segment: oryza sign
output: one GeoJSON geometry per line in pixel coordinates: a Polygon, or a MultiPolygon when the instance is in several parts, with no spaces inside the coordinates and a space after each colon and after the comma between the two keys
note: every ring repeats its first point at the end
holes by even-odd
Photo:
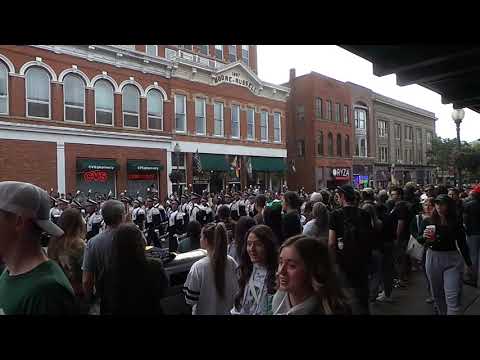
{"type": "Polygon", "coordinates": [[[245,76],[245,75],[238,71],[233,70],[233,71],[228,72],[215,76],[213,81],[214,85],[218,85],[226,83],[240,86],[248,88],[253,94],[258,94],[258,88],[249,80],[245,76]]]}
{"type": "Polygon", "coordinates": [[[334,168],[332,171],[332,175],[337,179],[348,179],[350,176],[350,169],[348,168],[334,168]]]}

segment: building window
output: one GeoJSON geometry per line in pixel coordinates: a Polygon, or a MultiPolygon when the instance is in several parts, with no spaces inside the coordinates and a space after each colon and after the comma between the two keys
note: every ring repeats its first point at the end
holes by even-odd
{"type": "Polygon", "coordinates": [[[404,154],[405,156],[404,157],[405,163],[408,163],[409,162],[408,155],[409,154],[407,149],[405,149],[404,154]]]}
{"type": "Polygon", "coordinates": [[[179,48],[187,50],[192,51],[193,47],[193,45],[178,45],[179,48]]]}
{"type": "Polygon", "coordinates": [[[223,61],[224,57],[223,56],[223,45],[215,45],[215,55],[216,59],[221,60],[223,61]]]}
{"type": "Polygon", "coordinates": [[[196,134],[198,135],[205,135],[206,133],[206,100],[202,98],[196,98],[195,101],[195,112],[196,134]]]}
{"type": "Polygon", "coordinates": [[[379,148],[379,152],[380,162],[384,163],[388,162],[388,148],[384,146],[380,146],[379,148]]]}
{"type": "Polygon", "coordinates": [[[363,109],[356,108],[354,111],[355,125],[356,129],[365,129],[366,127],[366,111],[367,110],[363,109]]]}
{"type": "Polygon", "coordinates": [[[396,140],[401,140],[401,128],[400,124],[394,124],[394,135],[396,140]]]}
{"type": "Polygon", "coordinates": [[[8,114],[8,73],[7,68],[0,60],[0,114],[8,114]]]}
{"type": "Polygon", "coordinates": [[[360,156],[362,157],[366,157],[366,141],[365,139],[361,139],[360,142],[360,156]]]}
{"type": "Polygon", "coordinates": [[[324,144],[323,133],[321,130],[318,138],[317,149],[318,156],[319,155],[323,156],[324,154],[324,144]]]}
{"type": "Polygon", "coordinates": [[[147,93],[147,106],[148,124],[148,128],[156,130],[163,130],[163,97],[160,91],[153,89],[147,93]]]}
{"type": "Polygon", "coordinates": [[[242,45],[242,62],[248,66],[249,64],[249,45],[242,45]]]}
{"type": "Polygon", "coordinates": [[[217,136],[224,136],[224,104],[219,102],[215,102],[214,105],[214,135],[217,136]]]}
{"type": "Polygon", "coordinates": [[[428,131],[426,133],[426,143],[427,145],[431,145],[432,143],[432,133],[428,131]]]}
{"type": "Polygon", "coordinates": [[[297,157],[304,157],[305,151],[305,145],[304,140],[298,140],[297,143],[297,157]]]}
{"type": "Polygon", "coordinates": [[[201,54],[207,56],[209,55],[209,45],[198,45],[198,49],[201,54]]]}
{"type": "Polygon", "coordinates": [[[333,156],[334,151],[333,150],[333,137],[332,133],[329,133],[328,135],[327,142],[328,152],[328,156],[333,156]]]}
{"type": "Polygon", "coordinates": [[[332,114],[332,104],[331,100],[327,100],[327,120],[331,120],[330,121],[333,119],[332,114]]]}
{"type": "Polygon", "coordinates": [[[337,134],[337,139],[336,143],[337,149],[337,155],[338,157],[342,157],[342,139],[340,134],[337,134]]]}
{"type": "Polygon", "coordinates": [[[151,56],[158,56],[158,46],[156,45],[146,45],[146,53],[151,56]]]}
{"type": "Polygon", "coordinates": [[[83,80],[79,76],[72,74],[68,74],[64,79],[64,83],[63,87],[64,93],[64,112],[65,120],[68,121],[84,122],[85,98],[85,84],[83,80]]]}
{"type": "Polygon", "coordinates": [[[346,135],[345,140],[345,155],[346,157],[350,157],[351,156],[350,149],[350,144],[349,135],[346,135]]]}
{"type": "Polygon", "coordinates": [[[320,118],[319,119],[323,118],[323,103],[322,99],[317,97],[316,99],[315,97],[315,114],[316,118],[320,118]]]}
{"type": "Polygon", "coordinates": [[[261,141],[268,141],[268,113],[266,110],[262,110],[261,113],[260,123],[261,137],[261,141]]]}
{"type": "Polygon", "coordinates": [[[377,123],[378,125],[378,133],[379,137],[385,137],[387,136],[387,132],[386,127],[387,129],[387,125],[386,121],[380,120],[379,119],[377,123]]]}
{"type": "Polygon", "coordinates": [[[231,108],[231,120],[232,134],[232,138],[240,138],[240,106],[238,105],[232,105],[231,108]]]}
{"type": "Polygon", "coordinates": [[[344,105],[343,114],[344,124],[349,124],[349,109],[348,105],[344,105]]]}
{"type": "Polygon", "coordinates": [[[339,123],[340,122],[341,114],[340,116],[341,107],[339,103],[336,103],[335,106],[335,121],[339,123]]]}
{"type": "Polygon", "coordinates": [[[274,142],[281,142],[281,115],[279,112],[275,112],[274,115],[274,142]]]}
{"type": "Polygon", "coordinates": [[[423,143],[422,142],[422,129],[417,129],[416,139],[416,143],[419,144],[423,143]]]}
{"type": "Polygon", "coordinates": [[[237,52],[236,45],[229,45],[228,48],[229,52],[228,57],[229,62],[233,62],[237,61],[237,52]]]}
{"type": "Polygon", "coordinates": [[[411,142],[413,139],[413,128],[410,126],[405,126],[405,140],[411,142]]]}
{"type": "Polygon", "coordinates": [[[126,85],[122,91],[122,101],[123,119],[123,123],[124,127],[132,127],[139,128],[139,91],[135,86],[131,85],[126,85]]]}
{"type": "Polygon", "coordinates": [[[247,139],[250,140],[254,140],[255,138],[255,110],[252,108],[247,108],[247,139]]]}
{"type": "Polygon", "coordinates": [[[113,119],[114,99],[113,88],[111,83],[105,80],[98,80],[95,84],[95,102],[96,120],[96,124],[107,125],[113,125],[113,119]]]}
{"type": "Polygon", "coordinates": [[[185,153],[178,153],[172,152],[172,170],[179,175],[179,181],[177,182],[172,183],[172,192],[174,193],[178,193],[178,186],[182,187],[181,188],[181,189],[185,189],[187,184],[186,183],[187,178],[186,177],[186,164],[185,153]]]}
{"type": "Polygon", "coordinates": [[[422,158],[422,152],[421,150],[417,150],[417,163],[420,164],[421,164],[423,159],[422,158]]]}
{"type": "Polygon", "coordinates": [[[401,162],[401,151],[400,147],[396,147],[396,160],[397,162],[401,162]]]}
{"type": "Polygon", "coordinates": [[[26,74],[27,112],[27,117],[50,118],[50,100],[51,96],[50,91],[50,77],[46,70],[37,67],[33,67],[28,70],[26,74]]]}
{"type": "Polygon", "coordinates": [[[414,152],[413,154],[413,149],[409,149],[409,159],[412,164],[414,161],[414,156],[413,158],[414,152]]]}
{"type": "Polygon", "coordinates": [[[175,96],[175,131],[178,132],[186,132],[186,96],[177,94],[175,96]]]}
{"type": "Polygon", "coordinates": [[[304,119],[304,106],[302,105],[297,105],[296,111],[297,121],[303,121],[304,119]]]}

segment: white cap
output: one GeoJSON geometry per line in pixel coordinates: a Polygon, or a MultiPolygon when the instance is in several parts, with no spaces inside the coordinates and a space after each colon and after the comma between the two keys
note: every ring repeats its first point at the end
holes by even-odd
{"type": "Polygon", "coordinates": [[[36,225],[49,234],[58,237],[64,234],[63,230],[49,220],[50,206],[50,198],[46,191],[32,184],[12,181],[0,182],[0,209],[32,220],[36,225]]]}

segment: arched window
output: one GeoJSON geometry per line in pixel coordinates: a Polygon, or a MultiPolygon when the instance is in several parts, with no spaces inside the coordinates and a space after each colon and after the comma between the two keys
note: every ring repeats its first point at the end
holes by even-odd
{"type": "Polygon", "coordinates": [[[350,157],[350,146],[349,135],[346,135],[345,140],[345,155],[346,157],[350,157]]]}
{"type": "Polygon", "coordinates": [[[50,118],[50,101],[51,97],[50,88],[50,77],[47,71],[42,68],[36,67],[29,68],[26,73],[26,83],[27,105],[27,117],[50,118]]]}
{"type": "Polygon", "coordinates": [[[123,119],[123,123],[124,127],[139,127],[139,97],[140,95],[138,90],[135,86],[131,85],[126,85],[122,91],[122,101],[123,119]]]}
{"type": "Polygon", "coordinates": [[[7,68],[0,60],[0,114],[8,114],[8,73],[7,68]]]}
{"type": "Polygon", "coordinates": [[[103,80],[98,80],[95,84],[95,99],[96,121],[97,124],[108,125],[113,125],[113,116],[114,102],[113,87],[109,81],[103,80]]]}
{"type": "Polygon", "coordinates": [[[72,74],[68,74],[64,79],[64,83],[63,87],[64,91],[64,112],[65,120],[68,121],[84,122],[85,114],[85,84],[83,80],[78,75],[72,74]]]}
{"type": "Polygon", "coordinates": [[[148,129],[163,130],[163,97],[160,91],[152,89],[148,92],[147,97],[148,125],[148,129]]]}
{"type": "Polygon", "coordinates": [[[329,133],[328,136],[328,146],[327,144],[328,148],[328,156],[333,156],[333,137],[332,133],[329,133]]]}
{"type": "Polygon", "coordinates": [[[323,156],[324,154],[324,144],[323,133],[321,130],[318,138],[317,149],[318,156],[319,155],[323,156]]]}
{"type": "Polygon", "coordinates": [[[337,134],[337,139],[336,143],[337,151],[337,156],[340,157],[342,156],[342,141],[341,134],[337,134]]]}

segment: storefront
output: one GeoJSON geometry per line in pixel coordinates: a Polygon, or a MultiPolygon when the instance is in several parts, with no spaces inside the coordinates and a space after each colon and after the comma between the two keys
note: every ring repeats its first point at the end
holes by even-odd
{"type": "Polygon", "coordinates": [[[160,191],[159,182],[159,175],[163,168],[160,161],[152,160],[127,160],[127,189],[129,194],[137,195],[144,197],[149,193],[152,194],[160,191]]]}
{"type": "Polygon", "coordinates": [[[388,186],[391,182],[391,171],[389,167],[382,167],[378,168],[377,166],[375,174],[375,186],[380,189],[387,189],[388,186]]]}
{"type": "Polygon", "coordinates": [[[331,189],[340,186],[347,184],[351,184],[352,183],[351,172],[351,168],[327,168],[328,173],[327,182],[327,188],[331,189]]]}
{"type": "Polygon", "coordinates": [[[369,181],[369,176],[367,175],[354,175],[353,178],[353,182],[355,187],[361,189],[363,189],[369,187],[370,182],[369,181]]]}
{"type": "Polygon", "coordinates": [[[96,195],[108,195],[110,192],[115,198],[117,194],[116,178],[119,167],[118,163],[114,160],[108,159],[77,159],[76,166],[76,179],[77,189],[86,195],[90,192],[92,197],[96,197],[96,195]]]}
{"type": "Polygon", "coordinates": [[[225,155],[221,154],[200,154],[200,158],[202,173],[194,176],[193,181],[193,189],[207,189],[211,192],[218,193],[225,188],[227,173],[231,170],[225,155]]]}
{"type": "Polygon", "coordinates": [[[251,166],[251,174],[249,177],[248,185],[259,185],[263,189],[270,189],[273,191],[278,192],[282,191],[282,187],[285,183],[285,175],[286,167],[284,158],[262,157],[250,157],[247,161],[247,171],[250,171],[249,166],[251,166]]]}

